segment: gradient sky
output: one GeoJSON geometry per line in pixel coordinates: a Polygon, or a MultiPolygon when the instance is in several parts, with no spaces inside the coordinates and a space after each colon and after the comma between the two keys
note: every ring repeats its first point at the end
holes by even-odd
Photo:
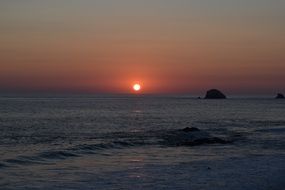
{"type": "Polygon", "coordinates": [[[47,0],[0,0],[0,92],[24,91],[63,92],[125,93],[130,92],[131,85],[136,82],[141,82],[145,93],[186,93],[199,94],[210,88],[219,88],[228,93],[245,94],[257,93],[270,94],[285,90],[285,0],[279,0],[47,0]]]}

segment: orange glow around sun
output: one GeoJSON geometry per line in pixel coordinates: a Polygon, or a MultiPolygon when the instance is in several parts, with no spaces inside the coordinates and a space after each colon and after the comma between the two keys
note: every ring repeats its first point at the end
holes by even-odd
{"type": "Polygon", "coordinates": [[[141,90],[141,85],[139,84],[134,84],[133,86],[133,90],[137,92],[141,90]]]}

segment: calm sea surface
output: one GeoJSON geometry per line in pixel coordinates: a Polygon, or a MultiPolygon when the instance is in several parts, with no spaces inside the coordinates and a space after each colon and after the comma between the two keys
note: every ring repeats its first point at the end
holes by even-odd
{"type": "Polygon", "coordinates": [[[22,97],[14,96],[1,96],[0,101],[0,189],[281,189],[285,189],[285,117],[285,101],[270,99],[253,99],[201,100],[177,96],[168,97],[164,96],[39,96],[22,97]],[[196,127],[214,136],[232,141],[227,144],[206,144],[194,146],[168,146],[163,139],[163,135],[186,127],[196,127]]]}

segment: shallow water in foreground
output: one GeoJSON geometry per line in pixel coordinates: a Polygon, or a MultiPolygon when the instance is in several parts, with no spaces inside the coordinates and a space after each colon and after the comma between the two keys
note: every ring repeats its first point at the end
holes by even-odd
{"type": "Polygon", "coordinates": [[[201,100],[182,97],[122,96],[108,96],[102,97],[94,96],[7,97],[1,96],[0,101],[0,189],[152,189],[281,189],[285,187],[285,130],[285,100],[264,99],[201,100]],[[216,137],[233,141],[227,144],[205,144],[197,146],[171,146],[164,141],[163,135],[186,127],[196,127],[216,137]]]}

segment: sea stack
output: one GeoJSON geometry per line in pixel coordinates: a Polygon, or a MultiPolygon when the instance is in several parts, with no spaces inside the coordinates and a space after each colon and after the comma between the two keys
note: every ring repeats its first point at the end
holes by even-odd
{"type": "Polygon", "coordinates": [[[208,91],[207,92],[205,98],[206,99],[226,99],[226,96],[220,91],[216,89],[212,89],[208,91]]]}
{"type": "Polygon", "coordinates": [[[276,99],[284,99],[285,98],[283,94],[279,93],[278,93],[276,97],[276,99]]]}

